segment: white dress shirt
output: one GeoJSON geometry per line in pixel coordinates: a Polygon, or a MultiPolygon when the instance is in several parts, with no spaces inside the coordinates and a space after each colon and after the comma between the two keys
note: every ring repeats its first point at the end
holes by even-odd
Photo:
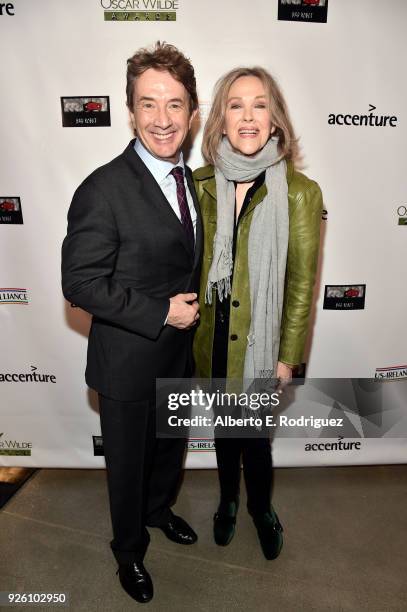
{"type": "Polygon", "coordinates": [[[187,182],[185,175],[185,168],[182,151],[177,164],[156,158],[146,149],[139,139],[135,140],[134,149],[147,167],[160,187],[165,197],[181,222],[181,217],[178,202],[175,177],[171,173],[172,169],[176,167],[182,167],[184,174],[184,182],[188,204],[194,231],[194,235],[196,239],[196,224],[197,216],[193,201],[187,182]]]}
{"type": "MultiPolygon", "coordinates": [[[[197,215],[185,176],[185,169],[182,152],[180,152],[179,160],[177,164],[156,158],[145,148],[139,139],[135,140],[134,149],[149,170],[160,187],[165,197],[181,223],[181,216],[178,201],[175,177],[171,173],[172,169],[178,166],[182,167],[184,174],[184,182],[188,204],[194,231],[194,235],[196,239],[196,225],[197,215]]],[[[167,325],[168,314],[163,324],[167,325]]]]}

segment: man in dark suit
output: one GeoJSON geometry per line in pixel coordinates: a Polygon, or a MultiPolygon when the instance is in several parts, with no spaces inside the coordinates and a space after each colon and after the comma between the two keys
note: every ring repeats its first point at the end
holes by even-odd
{"type": "Polygon", "coordinates": [[[147,602],[153,597],[153,584],[142,562],[149,542],[147,526],[160,528],[169,539],[181,544],[192,544],[198,538],[190,526],[170,510],[182,469],[185,439],[157,439],[155,428],[155,378],[182,378],[191,374],[192,366],[191,340],[194,326],[199,317],[197,300],[202,244],[202,224],[190,170],[184,164],[181,149],[198,107],[194,70],[188,59],[172,45],[157,43],[153,49],[142,49],[127,61],[127,102],[136,137],[117,158],[93,172],[76,190],[68,215],[68,231],[62,247],[62,280],[64,296],[70,301],[93,315],[89,338],[86,377],[87,384],[99,393],[100,414],[107,472],[113,532],[112,549],[119,565],[119,575],[122,586],[138,602],[147,602]]]}

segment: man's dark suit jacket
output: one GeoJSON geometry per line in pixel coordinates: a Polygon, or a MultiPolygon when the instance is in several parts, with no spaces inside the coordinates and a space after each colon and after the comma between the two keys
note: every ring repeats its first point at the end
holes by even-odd
{"type": "Polygon", "coordinates": [[[92,173],[79,187],[75,193],[68,215],[68,231],[62,247],[62,287],[66,299],[92,314],[93,318],[89,339],[86,375],[87,384],[103,395],[119,401],[136,401],[154,398],[155,392],[155,378],[181,378],[191,366],[192,354],[191,347],[192,331],[180,330],[164,324],[169,308],[169,298],[179,293],[198,292],[202,242],[202,221],[190,171],[186,167],[186,177],[197,212],[195,253],[189,246],[184,229],[154,178],[134,150],[132,141],[121,155],[92,173]]]}

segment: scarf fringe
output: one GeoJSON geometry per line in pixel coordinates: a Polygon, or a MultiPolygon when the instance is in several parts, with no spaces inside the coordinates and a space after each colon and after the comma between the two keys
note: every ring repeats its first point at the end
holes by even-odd
{"type": "Polygon", "coordinates": [[[205,303],[212,305],[212,291],[214,287],[217,288],[219,299],[221,302],[231,294],[231,281],[233,265],[233,258],[232,254],[233,244],[233,237],[216,232],[214,239],[213,252],[213,260],[209,271],[207,285],[205,295],[205,303]]]}
{"type": "Polygon", "coordinates": [[[230,276],[214,282],[212,281],[208,281],[205,294],[205,303],[211,305],[212,305],[212,298],[213,288],[217,289],[219,299],[221,302],[228,297],[231,293],[231,278],[230,276]]]}

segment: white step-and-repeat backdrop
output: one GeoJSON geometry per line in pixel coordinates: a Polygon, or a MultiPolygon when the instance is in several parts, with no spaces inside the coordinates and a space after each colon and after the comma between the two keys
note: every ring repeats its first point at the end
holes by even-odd
{"type": "MultiPolygon", "coordinates": [[[[196,69],[201,109],[201,126],[197,122],[189,163],[193,169],[202,164],[199,144],[214,85],[220,74],[239,65],[263,65],[276,76],[285,94],[304,153],[304,172],[318,181],[324,193],[321,257],[309,345],[306,357],[307,375],[327,381],[319,386],[315,404],[319,417],[352,404],[343,436],[330,440],[317,431],[314,436],[276,438],[273,457],[277,466],[406,462],[407,446],[402,427],[407,415],[407,353],[405,268],[407,251],[406,118],[407,3],[403,0],[328,0],[242,0],[16,0],[0,4],[0,129],[0,314],[1,336],[0,369],[0,465],[102,467],[100,428],[95,395],[85,387],[84,374],[89,316],[64,301],[60,287],[60,247],[66,231],[66,215],[74,189],[93,169],[120,154],[132,136],[125,104],[125,60],[137,49],[160,39],[175,44],[190,57],[196,69]],[[335,388],[335,379],[348,377],[387,380],[371,406],[367,393],[362,410],[355,400],[358,384],[352,386],[352,401],[335,388]]],[[[187,467],[211,467],[216,464],[211,440],[190,441],[187,467]]],[[[292,409],[300,414],[306,402],[292,409]]]]}

